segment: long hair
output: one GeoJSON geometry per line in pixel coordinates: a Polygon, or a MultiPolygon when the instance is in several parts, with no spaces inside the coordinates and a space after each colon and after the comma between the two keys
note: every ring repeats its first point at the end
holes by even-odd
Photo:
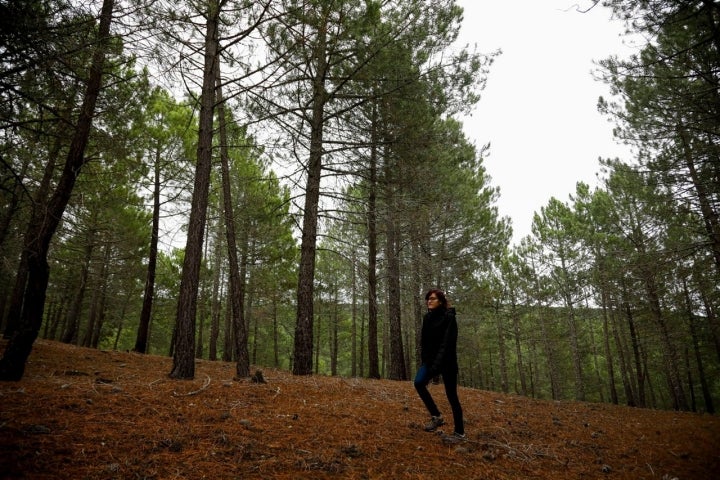
{"type": "Polygon", "coordinates": [[[442,309],[446,309],[449,307],[447,299],[444,292],[439,289],[430,289],[425,296],[426,303],[431,294],[435,294],[439,302],[442,309]]]}

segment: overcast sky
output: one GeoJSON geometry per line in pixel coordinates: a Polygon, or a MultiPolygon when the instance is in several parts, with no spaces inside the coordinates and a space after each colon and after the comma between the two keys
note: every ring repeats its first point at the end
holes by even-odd
{"type": "Polygon", "coordinates": [[[585,13],[580,13],[572,6],[588,7],[591,1],[555,0],[456,0],[465,10],[460,42],[474,44],[484,53],[499,49],[503,52],[492,65],[486,88],[471,117],[462,119],[466,134],[478,147],[490,142],[490,155],[485,161],[485,168],[492,178],[491,185],[500,187],[501,196],[497,204],[501,215],[512,218],[515,242],[529,234],[533,215],[553,197],[566,202],[579,180],[596,186],[596,175],[600,169],[598,158],[619,157],[630,161],[628,148],[617,144],[612,137],[613,124],[596,110],[598,96],[608,97],[608,86],[592,78],[593,62],[615,54],[625,57],[630,50],[622,44],[622,23],[610,21],[610,10],[598,6],[585,13]]]}

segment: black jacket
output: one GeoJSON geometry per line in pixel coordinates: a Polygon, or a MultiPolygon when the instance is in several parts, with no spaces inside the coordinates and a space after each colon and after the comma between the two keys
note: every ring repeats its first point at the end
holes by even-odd
{"type": "Polygon", "coordinates": [[[456,347],[458,332],[455,314],[455,309],[451,307],[447,309],[440,308],[429,311],[424,315],[421,336],[421,362],[428,367],[432,376],[445,372],[457,372],[458,368],[456,347]]]}

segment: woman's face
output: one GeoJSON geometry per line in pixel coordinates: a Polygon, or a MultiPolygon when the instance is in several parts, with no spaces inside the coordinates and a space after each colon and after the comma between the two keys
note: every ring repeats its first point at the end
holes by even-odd
{"type": "Polygon", "coordinates": [[[441,304],[438,298],[435,293],[432,293],[428,296],[427,301],[427,309],[432,310],[440,306],[441,304]]]}

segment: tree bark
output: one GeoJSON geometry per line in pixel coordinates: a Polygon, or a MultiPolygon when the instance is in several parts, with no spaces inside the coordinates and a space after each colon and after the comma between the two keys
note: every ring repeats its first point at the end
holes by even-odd
{"type": "Polygon", "coordinates": [[[613,357],[610,346],[610,341],[611,335],[609,326],[608,313],[609,304],[608,299],[609,297],[606,290],[606,286],[604,280],[601,283],[601,304],[603,327],[603,347],[606,360],[606,365],[611,402],[614,404],[618,404],[618,399],[613,361],[613,357]]]}
{"type": "Polygon", "coordinates": [[[631,379],[632,373],[629,360],[625,359],[629,357],[629,352],[623,339],[621,338],[619,330],[620,327],[618,318],[621,314],[615,309],[609,310],[611,325],[611,329],[615,345],[620,368],[620,372],[627,406],[637,406],[637,395],[633,387],[633,383],[631,379]]]}
{"type": "MultiPolygon", "coordinates": [[[[39,225],[44,224],[44,218],[47,213],[47,206],[49,199],[50,186],[62,145],[59,134],[52,151],[48,157],[48,162],[45,166],[44,173],[35,195],[30,220],[25,235],[26,243],[32,238],[39,225]]],[[[4,332],[4,338],[9,339],[17,329],[22,315],[22,307],[28,279],[28,258],[30,252],[26,244],[20,257],[10,300],[7,316],[7,321],[4,332]]]]}
{"type": "Polygon", "coordinates": [[[686,305],[686,309],[692,341],[693,351],[694,352],[705,405],[705,411],[710,414],[715,413],[711,390],[706,375],[700,347],[699,336],[697,330],[696,320],[689,291],[686,280],[683,278],[683,291],[686,305]]]}
{"type": "Polygon", "coordinates": [[[211,303],[211,323],[209,349],[209,359],[213,361],[217,360],[217,345],[219,336],[222,305],[220,298],[221,266],[220,250],[221,240],[221,231],[219,224],[215,231],[215,242],[213,266],[213,279],[211,303]]]}
{"type": "Polygon", "coordinates": [[[110,28],[115,0],[104,0],[101,11],[98,32],[98,43],[93,55],[88,81],[78,122],[68,152],[62,174],[48,205],[47,213],[36,222],[29,226],[25,247],[27,255],[28,279],[23,302],[23,308],[17,330],[9,341],[3,357],[0,361],[0,380],[20,380],[24,373],[25,365],[41,327],[49,277],[49,267],[47,261],[49,245],[60,222],[73,190],[77,178],[86,160],[84,155],[91,129],[97,101],[101,88],[107,43],[110,37],[110,28]]]}
{"type": "Polygon", "coordinates": [[[377,108],[373,106],[372,136],[370,156],[369,177],[368,210],[367,214],[368,220],[368,331],[368,377],[380,379],[379,364],[377,313],[378,315],[377,296],[377,201],[376,197],[377,191],[377,153],[378,149],[377,138],[377,108]]]}
{"type": "Polygon", "coordinates": [[[205,40],[205,54],[202,92],[200,101],[199,134],[196,169],[184,261],[177,310],[172,369],[169,376],[176,379],[193,379],[195,371],[195,334],[197,302],[203,241],[206,221],[212,156],[213,118],[215,95],[215,62],[219,61],[218,54],[218,32],[219,4],[217,0],[209,1],[205,40]]]}
{"type": "Polygon", "coordinates": [[[143,302],[142,306],[134,351],[140,353],[147,353],[149,329],[151,320],[152,308],[154,297],[155,277],[157,264],[159,233],[160,207],[160,150],[158,149],[155,154],[154,177],[153,206],[151,241],[149,250],[148,265],[145,284],[143,302]]]}
{"type": "Polygon", "coordinates": [[[215,66],[216,89],[220,142],[220,154],[221,162],[224,215],[229,266],[230,286],[230,293],[232,309],[232,323],[234,331],[236,360],[236,378],[245,378],[250,376],[250,365],[248,347],[248,331],[245,320],[244,304],[245,298],[245,285],[244,278],[241,278],[237,252],[236,232],[231,190],[227,130],[219,62],[215,66]]]}
{"type": "Polygon", "coordinates": [[[357,360],[358,356],[357,339],[357,306],[358,302],[357,287],[357,264],[356,251],[353,249],[351,260],[351,331],[351,377],[357,377],[357,360]]]}
{"type": "Polygon", "coordinates": [[[297,295],[297,311],[293,359],[293,375],[310,375],[313,371],[313,351],[314,281],[319,202],[322,168],[324,111],[328,96],[325,87],[325,80],[328,68],[326,56],[326,29],[321,27],[318,31],[318,39],[315,53],[315,74],[313,80],[312,116],[310,123],[311,132],[309,160],[307,168],[307,179],[305,197],[297,295]]]}
{"type": "Polygon", "coordinates": [[[338,308],[339,302],[338,287],[337,283],[333,283],[332,287],[333,291],[333,295],[332,312],[328,314],[330,319],[329,332],[330,361],[331,369],[331,376],[337,376],[338,374],[339,333],[339,306],[338,308]]]}
{"type": "Polygon", "coordinates": [[[386,245],[385,252],[386,260],[388,295],[389,350],[389,361],[388,378],[392,380],[405,380],[407,376],[405,372],[400,304],[400,276],[399,243],[399,229],[393,187],[394,183],[391,179],[393,166],[386,162],[385,167],[385,189],[387,206],[386,219],[386,245]]]}
{"type": "Polygon", "coordinates": [[[707,190],[705,180],[701,179],[695,164],[695,159],[693,154],[685,127],[679,124],[678,130],[685,162],[688,169],[693,186],[697,195],[709,245],[713,253],[716,271],[720,276],[720,219],[718,213],[713,207],[710,196],[707,190]]]}
{"type": "Polygon", "coordinates": [[[112,250],[110,245],[106,243],[103,248],[103,261],[101,266],[98,285],[93,296],[91,311],[83,345],[92,348],[97,348],[99,343],[100,337],[106,314],[106,309],[105,311],[107,296],[108,280],[111,256],[112,250]]]}
{"type": "Polygon", "coordinates": [[[505,342],[505,328],[503,315],[501,309],[501,303],[500,299],[496,299],[494,307],[494,312],[497,332],[498,352],[498,357],[500,381],[500,388],[503,393],[508,393],[509,389],[507,352],[507,348],[505,342]]]}
{"type": "MultiPolygon", "coordinates": [[[[643,367],[642,356],[634,317],[632,313],[629,301],[624,297],[622,302],[627,320],[633,352],[634,363],[635,363],[637,387],[637,407],[647,407],[645,389],[646,378],[645,371],[643,367]]],[[[623,291],[623,297],[627,296],[627,292],[623,291]]],[[[622,286],[625,290],[625,285],[622,286]]]]}
{"type": "Polygon", "coordinates": [[[87,244],[85,247],[85,254],[83,263],[81,267],[81,273],[72,305],[68,315],[68,320],[67,327],[61,339],[62,342],[70,344],[77,343],[79,334],[80,316],[87,286],[92,255],[94,248],[94,234],[91,229],[88,235],[87,244]]]}
{"type": "Polygon", "coordinates": [[[648,306],[649,306],[650,314],[660,330],[661,349],[665,366],[665,376],[673,398],[674,408],[680,410],[687,411],[689,408],[680,376],[677,353],[672,343],[666,322],[661,309],[655,281],[648,273],[645,273],[644,283],[648,306]]]}
{"type": "Polygon", "coordinates": [[[524,357],[521,342],[521,338],[520,315],[516,303],[514,294],[512,294],[511,313],[513,324],[513,329],[515,348],[515,352],[517,360],[517,369],[520,382],[520,390],[519,394],[524,396],[528,394],[528,391],[526,375],[524,363],[524,357]]]}

